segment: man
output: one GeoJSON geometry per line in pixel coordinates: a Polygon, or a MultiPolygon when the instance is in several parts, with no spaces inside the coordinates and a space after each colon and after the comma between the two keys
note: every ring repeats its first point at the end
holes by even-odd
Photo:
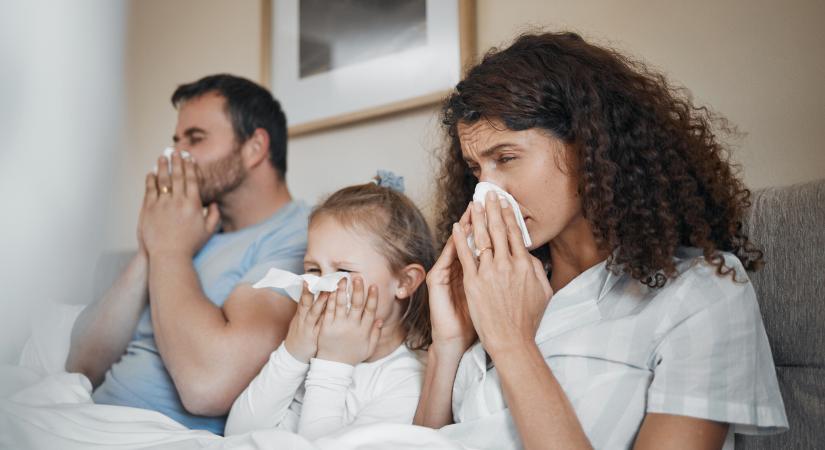
{"type": "Polygon", "coordinates": [[[222,434],[226,415],[234,400],[249,383],[282,340],[295,309],[295,302],[270,290],[250,287],[272,267],[299,272],[306,246],[308,208],[292,201],[286,182],[286,120],[278,102],[265,89],[247,80],[228,75],[215,75],[178,87],[171,99],[178,113],[171,173],[167,171],[170,161],[160,157],[157,172],[146,175],[146,191],[138,226],[138,252],[103,298],[86,308],[74,326],[66,370],[86,374],[96,388],[92,396],[96,403],[123,405],[157,410],[189,427],[222,434]],[[191,159],[181,159],[180,150],[189,151],[191,159]]]}

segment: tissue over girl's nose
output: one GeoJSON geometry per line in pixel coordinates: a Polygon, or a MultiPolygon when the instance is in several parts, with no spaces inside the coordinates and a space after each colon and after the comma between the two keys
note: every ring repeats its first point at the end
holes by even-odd
{"type": "Polygon", "coordinates": [[[343,272],[337,272],[325,275],[320,277],[312,274],[297,275],[281,269],[271,268],[264,277],[253,285],[253,288],[272,288],[283,289],[294,301],[299,302],[302,293],[304,280],[306,281],[310,292],[314,294],[316,299],[321,292],[333,292],[337,290],[338,282],[343,278],[347,278],[347,291],[348,297],[351,297],[352,290],[351,279],[349,273],[343,272]]]}

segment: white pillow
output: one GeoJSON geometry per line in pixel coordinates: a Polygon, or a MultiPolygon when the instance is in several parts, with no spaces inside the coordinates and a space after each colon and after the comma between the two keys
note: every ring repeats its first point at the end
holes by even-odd
{"type": "Polygon", "coordinates": [[[69,350],[72,328],[84,305],[74,305],[50,302],[43,307],[38,309],[33,316],[31,330],[31,335],[23,347],[18,364],[19,366],[29,368],[44,375],[61,373],[65,372],[65,365],[69,350]]]}

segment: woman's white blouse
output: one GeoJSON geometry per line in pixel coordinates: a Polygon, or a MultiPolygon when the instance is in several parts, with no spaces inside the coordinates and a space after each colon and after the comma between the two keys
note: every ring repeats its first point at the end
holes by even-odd
{"type": "MultiPolygon", "coordinates": [[[[788,426],[770,349],[753,288],[737,258],[729,254],[724,254],[726,266],[735,268],[737,281],[716,274],[716,268],[707,264],[696,249],[680,249],[677,256],[678,277],[659,289],[649,288],[627,276],[610,273],[603,262],[584,272],[553,296],[540,323],[536,341],[548,365],[564,390],[594,448],[631,448],[646,413],[663,413],[701,418],[732,424],[725,447],[732,447],[733,433],[766,434],[785,430],[788,426]]],[[[479,343],[467,350],[460,363],[453,391],[453,415],[456,423],[441,431],[469,447],[502,449],[522,447],[517,432],[504,400],[495,367],[487,368],[485,351],[479,343]]]]}
{"type": "Polygon", "coordinates": [[[424,367],[418,354],[410,350],[403,344],[390,354],[378,360],[353,366],[348,364],[313,358],[309,364],[298,361],[288,353],[282,343],[257,376],[235,401],[228,417],[225,432],[227,436],[263,429],[275,428],[297,433],[311,440],[334,433],[345,427],[385,422],[408,424],[412,423],[422,384],[424,367]]]}

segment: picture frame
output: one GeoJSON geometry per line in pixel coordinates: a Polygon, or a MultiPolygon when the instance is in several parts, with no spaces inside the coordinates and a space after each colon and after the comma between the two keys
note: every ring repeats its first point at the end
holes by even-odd
{"type": "Polygon", "coordinates": [[[449,93],[476,57],[475,0],[262,0],[261,80],[281,103],[288,119],[288,134],[292,137],[437,103],[449,93]]]}

